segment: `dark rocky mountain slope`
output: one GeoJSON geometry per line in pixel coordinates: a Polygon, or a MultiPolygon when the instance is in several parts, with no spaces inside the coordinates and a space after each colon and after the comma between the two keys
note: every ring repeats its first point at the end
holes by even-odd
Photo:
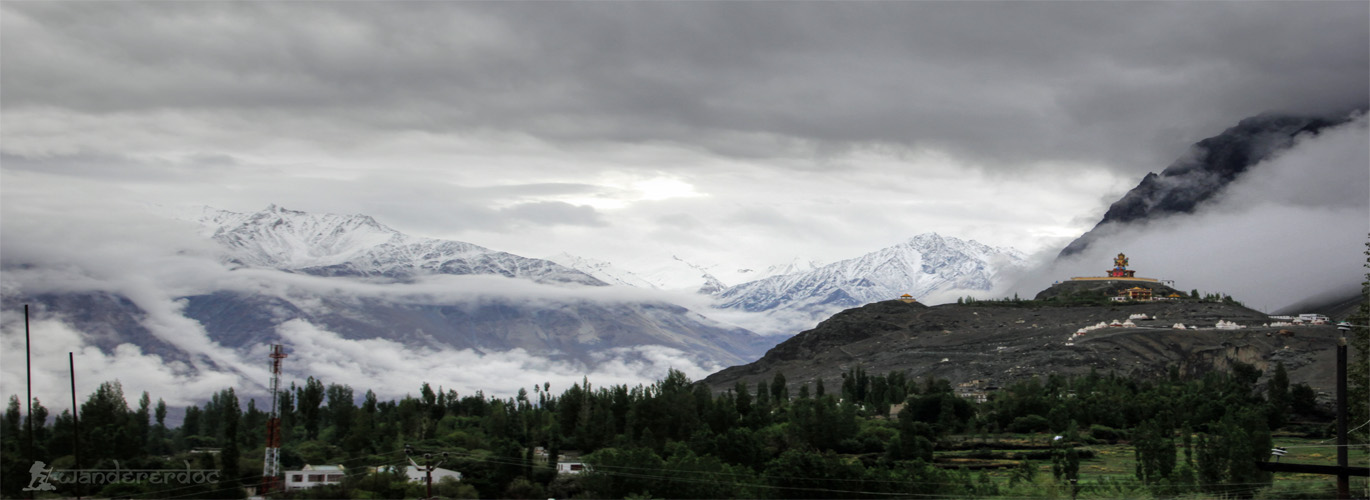
{"type": "Polygon", "coordinates": [[[1282,360],[1294,383],[1304,382],[1323,392],[1333,390],[1335,340],[1341,335],[1335,326],[1264,327],[1271,321],[1266,315],[1234,303],[1190,301],[1127,303],[1071,307],[1046,306],[1044,302],[950,304],[931,307],[894,300],[846,310],[774,347],[755,363],[727,368],[702,381],[718,392],[732,388],[739,381],[769,381],[780,371],[792,387],[822,379],[828,388],[840,387],[842,374],[859,365],[871,375],[903,370],[913,379],[928,376],[947,379],[956,384],[978,381],[980,387],[1005,384],[1013,380],[1035,376],[1115,372],[1140,377],[1162,376],[1174,369],[1187,376],[1225,369],[1238,360],[1268,372],[1282,360]],[[1126,321],[1133,314],[1147,314],[1148,320],[1133,320],[1136,326],[1101,328],[1076,337],[1077,330],[1113,320],[1126,321]],[[1215,329],[1219,320],[1234,322],[1247,328],[1232,330],[1215,329]],[[1199,329],[1174,330],[1176,322],[1199,329]],[[1278,333],[1281,329],[1293,332],[1291,336],[1278,333]]]}
{"type": "Polygon", "coordinates": [[[1202,203],[1212,198],[1250,167],[1290,147],[1299,134],[1314,134],[1327,127],[1344,123],[1346,119],[1334,120],[1319,117],[1265,114],[1245,119],[1218,135],[1196,143],[1188,154],[1174,162],[1159,174],[1149,173],[1139,184],[1110,206],[1100,222],[1095,227],[1072,242],[1059,253],[1060,258],[1083,252],[1102,231],[1105,226],[1155,219],[1178,213],[1192,213],[1202,203]]]}

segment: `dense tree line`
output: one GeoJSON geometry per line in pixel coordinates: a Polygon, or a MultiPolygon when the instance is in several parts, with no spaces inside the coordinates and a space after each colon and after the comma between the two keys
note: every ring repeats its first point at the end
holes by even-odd
{"type": "MultiPolygon", "coordinates": [[[[420,385],[417,394],[383,402],[369,389],[359,399],[352,387],[309,378],[283,392],[279,401],[285,438],[281,465],[288,470],[311,464],[343,464],[349,472],[343,486],[291,493],[296,497],[370,497],[423,496],[423,488],[394,473],[371,473],[372,467],[408,465],[403,447],[449,452],[442,467],[463,472],[464,481],[440,483],[437,493],[451,497],[547,498],[552,497],[822,498],[995,494],[1000,486],[983,474],[937,468],[933,453],[959,439],[1010,432],[1061,435],[1048,453],[1055,481],[1079,479],[1079,443],[1131,442],[1137,456],[1136,484],[1159,495],[1187,492],[1245,495],[1271,479],[1253,466],[1269,452],[1271,429],[1320,416],[1311,387],[1290,384],[1281,364],[1267,377],[1253,367],[1236,362],[1230,372],[1213,372],[1191,379],[1139,380],[1116,375],[1052,376],[1017,381],[992,394],[988,402],[977,404],[956,395],[947,380],[914,380],[899,372],[873,375],[856,366],[843,375],[840,387],[789,383],[782,374],[716,394],[675,370],[652,385],[600,387],[584,380],[556,394],[545,383],[503,399],[420,385]],[[594,470],[579,476],[559,476],[532,453],[539,446],[556,455],[577,450],[594,470]]],[[[19,497],[33,457],[53,457],[52,467],[76,468],[72,442],[79,437],[81,468],[163,469],[189,467],[221,470],[220,482],[210,485],[117,484],[74,493],[150,498],[169,496],[235,498],[260,479],[266,414],[253,399],[245,403],[229,388],[186,410],[180,428],[167,428],[165,403],[144,393],[131,408],[118,381],[101,384],[80,408],[79,436],[69,410],[48,420],[46,409],[35,400],[34,451],[26,450],[29,437],[19,398],[11,397],[4,416],[4,496],[19,497]]],[[[1031,467],[1014,471],[1013,482],[1037,480],[1031,467]]]]}

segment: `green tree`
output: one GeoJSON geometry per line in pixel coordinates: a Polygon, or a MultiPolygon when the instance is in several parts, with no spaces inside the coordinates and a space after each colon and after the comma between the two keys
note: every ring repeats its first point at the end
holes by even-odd
{"type": "Polygon", "coordinates": [[[298,409],[305,428],[306,439],[311,440],[318,439],[321,425],[321,408],[325,395],[325,388],[322,382],[311,376],[307,379],[304,387],[300,388],[296,399],[299,404],[298,409]]]}
{"type": "Polygon", "coordinates": [[[719,458],[728,463],[754,469],[760,468],[768,457],[762,440],[755,431],[745,427],[735,427],[727,430],[722,434],[716,436],[714,448],[719,458]]]}
{"type": "Polygon", "coordinates": [[[150,437],[150,425],[151,407],[150,396],[148,392],[144,391],[139,400],[139,407],[133,414],[130,420],[130,426],[129,430],[132,440],[138,447],[141,450],[146,448],[150,437]]]}
{"type": "Polygon", "coordinates": [[[8,480],[0,481],[0,494],[7,498],[17,498],[21,496],[21,488],[25,486],[24,481],[13,479],[28,477],[28,469],[31,465],[33,457],[29,455],[24,438],[28,432],[22,428],[23,416],[21,410],[20,399],[15,395],[11,395],[3,420],[3,428],[0,432],[0,471],[8,480]]]}
{"type": "Polygon", "coordinates": [[[217,492],[223,494],[218,498],[245,498],[245,492],[240,489],[241,484],[240,453],[238,442],[238,427],[241,416],[239,402],[233,389],[229,388],[221,391],[218,397],[223,425],[222,434],[222,445],[219,455],[221,471],[221,479],[219,483],[217,492]]]}
{"type": "Polygon", "coordinates": [[[1323,412],[1319,409],[1317,401],[1317,391],[1305,383],[1293,384],[1290,391],[1291,405],[1294,413],[1299,415],[1308,416],[1320,416],[1323,412]]]}
{"type": "Polygon", "coordinates": [[[326,390],[328,415],[331,424],[334,428],[334,436],[336,440],[342,440],[349,436],[351,427],[355,416],[355,406],[353,390],[350,386],[335,384],[329,384],[326,390]]]}
{"type": "Polygon", "coordinates": [[[238,442],[240,446],[250,447],[265,443],[266,424],[268,415],[256,407],[255,398],[250,398],[241,416],[239,425],[238,442]]]}
{"type": "Polygon", "coordinates": [[[169,443],[167,443],[168,431],[165,423],[168,409],[164,400],[159,398],[154,410],[155,425],[150,429],[150,445],[148,451],[151,454],[163,454],[170,451],[169,443]]]}
{"type": "Polygon", "coordinates": [[[546,492],[541,484],[535,483],[524,477],[517,477],[509,483],[505,489],[501,498],[512,499],[519,499],[538,500],[547,498],[546,492]]]}
{"type": "Polygon", "coordinates": [[[1267,399],[1269,403],[1269,412],[1268,421],[1270,429],[1277,429],[1283,426],[1286,421],[1291,405],[1292,398],[1289,391],[1289,378],[1285,367],[1282,361],[1277,363],[1276,367],[1271,377],[1267,382],[1267,399]]]}
{"type": "Polygon", "coordinates": [[[927,423],[919,420],[913,412],[906,408],[897,415],[897,423],[898,435],[890,441],[887,447],[887,455],[893,460],[922,460],[930,463],[933,458],[933,441],[938,437],[935,429],[927,423]]]}
{"type": "Polygon", "coordinates": [[[766,414],[769,410],[770,406],[770,397],[771,393],[768,384],[764,379],[757,382],[756,405],[759,414],[766,414]]]}
{"type": "Polygon", "coordinates": [[[1075,444],[1073,440],[1067,438],[1053,441],[1052,452],[1052,470],[1054,478],[1059,481],[1064,480],[1068,482],[1074,481],[1078,479],[1079,464],[1079,453],[1075,448],[1075,444]]]}
{"type": "Polygon", "coordinates": [[[670,457],[662,466],[663,481],[656,489],[669,498],[756,498],[759,493],[748,486],[756,482],[754,475],[750,469],[728,465],[716,457],[696,454],[687,448],[679,448],[668,453],[670,457]]]}
{"type": "Polygon", "coordinates": [[[772,399],[777,406],[783,406],[788,401],[789,397],[788,393],[787,382],[783,372],[777,371],[770,384],[772,399]]]}
{"type": "Polygon", "coordinates": [[[787,450],[766,464],[763,474],[779,498],[860,498],[864,487],[863,482],[866,470],[859,461],[845,459],[830,451],[822,453],[797,450],[787,450]]]}
{"type": "Polygon", "coordinates": [[[1135,476],[1145,484],[1156,484],[1169,479],[1176,463],[1175,445],[1170,428],[1163,426],[1154,419],[1145,422],[1133,431],[1133,438],[1132,443],[1136,460],[1135,476]]]}
{"type": "Polygon", "coordinates": [[[79,415],[81,440],[83,451],[83,458],[87,464],[96,464],[105,459],[125,459],[130,457],[141,448],[135,445],[133,437],[129,430],[130,426],[131,413],[128,408],[121,385],[118,381],[101,383],[83,404],[79,415]]]}
{"type": "Polygon", "coordinates": [[[1265,459],[1272,445],[1270,433],[1266,423],[1266,415],[1254,408],[1240,408],[1228,413],[1219,421],[1210,426],[1210,433],[1201,436],[1196,451],[1196,458],[1199,483],[1209,492],[1219,494],[1239,494],[1253,491],[1253,486],[1269,485],[1272,474],[1258,470],[1255,464],[1265,459]]]}
{"type": "Polygon", "coordinates": [[[7,454],[21,453],[22,446],[19,440],[21,428],[22,415],[20,401],[17,395],[12,395],[9,400],[3,419],[3,430],[0,430],[0,448],[7,454]]]}
{"type": "Polygon", "coordinates": [[[378,430],[376,421],[378,409],[378,403],[377,398],[373,391],[367,389],[363,404],[359,411],[354,411],[353,422],[350,427],[350,431],[343,439],[343,447],[352,457],[375,451],[378,430]]]}
{"type": "Polygon", "coordinates": [[[442,406],[439,402],[439,394],[433,390],[428,382],[423,382],[420,391],[422,405],[429,420],[435,421],[439,419],[442,410],[442,406]]]}
{"type": "Polygon", "coordinates": [[[188,441],[188,438],[200,435],[200,431],[201,411],[199,407],[193,405],[186,408],[184,412],[182,425],[179,430],[182,440],[188,441]]]}
{"type": "Polygon", "coordinates": [[[737,414],[743,419],[747,419],[752,414],[752,399],[748,390],[747,384],[743,381],[738,381],[734,388],[734,401],[737,414]]]}
{"type": "Polygon", "coordinates": [[[660,485],[659,481],[664,475],[662,470],[665,463],[655,452],[646,448],[623,449],[611,448],[604,448],[584,457],[585,461],[591,465],[590,470],[582,474],[582,484],[587,492],[585,496],[593,498],[624,498],[631,495],[645,492],[660,485]]]}

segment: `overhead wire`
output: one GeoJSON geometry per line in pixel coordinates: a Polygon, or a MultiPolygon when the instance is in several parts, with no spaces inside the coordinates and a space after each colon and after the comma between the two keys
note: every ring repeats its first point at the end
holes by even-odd
{"type": "MultiPolygon", "coordinates": [[[[177,496],[163,496],[169,493],[190,490],[198,490],[204,486],[204,484],[194,484],[166,490],[162,490],[140,493],[129,495],[133,497],[162,498],[182,498],[207,493],[204,491],[195,491],[188,494],[177,496]]],[[[341,464],[371,460],[377,457],[382,457],[399,453],[403,453],[403,449],[391,452],[379,453],[363,457],[340,461],[341,464]]],[[[238,477],[234,479],[241,483],[263,477],[259,474],[252,474],[238,477]]],[[[232,487],[220,488],[208,491],[212,492],[228,491],[234,489],[241,488],[241,486],[236,486],[232,487]]],[[[344,467],[344,474],[348,474],[346,467],[344,467]]]]}

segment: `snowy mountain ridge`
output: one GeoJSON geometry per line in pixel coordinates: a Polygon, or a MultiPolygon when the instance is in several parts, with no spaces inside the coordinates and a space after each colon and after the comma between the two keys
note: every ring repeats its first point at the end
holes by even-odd
{"type": "Polygon", "coordinates": [[[256,213],[237,213],[204,207],[195,219],[201,226],[201,233],[221,244],[228,252],[230,261],[242,265],[273,268],[325,276],[354,276],[405,279],[426,274],[484,274],[529,279],[540,282],[555,282],[602,286],[606,283],[587,274],[546,260],[528,258],[463,242],[410,236],[381,224],[368,215],[317,214],[285,209],[274,204],[256,213]]]}
{"type": "Polygon", "coordinates": [[[427,274],[496,275],[542,282],[597,286],[627,286],[652,290],[677,290],[697,293],[717,298],[716,309],[792,316],[784,322],[795,325],[794,318],[820,319],[838,310],[894,298],[906,293],[920,299],[953,291],[988,292],[1004,282],[1003,274],[1017,271],[1026,265],[1026,257],[1015,249],[990,247],[981,243],[928,233],[859,257],[825,265],[799,258],[767,268],[763,273],[719,265],[701,265],[674,254],[644,271],[629,271],[612,263],[563,253],[544,259],[527,258],[463,242],[408,236],[363,215],[310,214],[273,205],[257,213],[237,213],[207,208],[194,215],[203,234],[224,246],[229,262],[246,266],[271,268],[316,275],[406,280],[427,274]],[[735,280],[765,276],[730,287],[713,272],[718,269],[735,280]]]}
{"type": "Polygon", "coordinates": [[[996,248],[972,241],[926,233],[899,244],[858,257],[833,263],[809,271],[775,276],[735,286],[721,294],[721,307],[757,312],[784,309],[819,312],[835,307],[853,307],[872,302],[892,299],[906,293],[918,297],[949,290],[988,291],[1001,281],[1001,274],[1018,270],[1026,265],[1026,256],[1013,248],[996,248]]]}

